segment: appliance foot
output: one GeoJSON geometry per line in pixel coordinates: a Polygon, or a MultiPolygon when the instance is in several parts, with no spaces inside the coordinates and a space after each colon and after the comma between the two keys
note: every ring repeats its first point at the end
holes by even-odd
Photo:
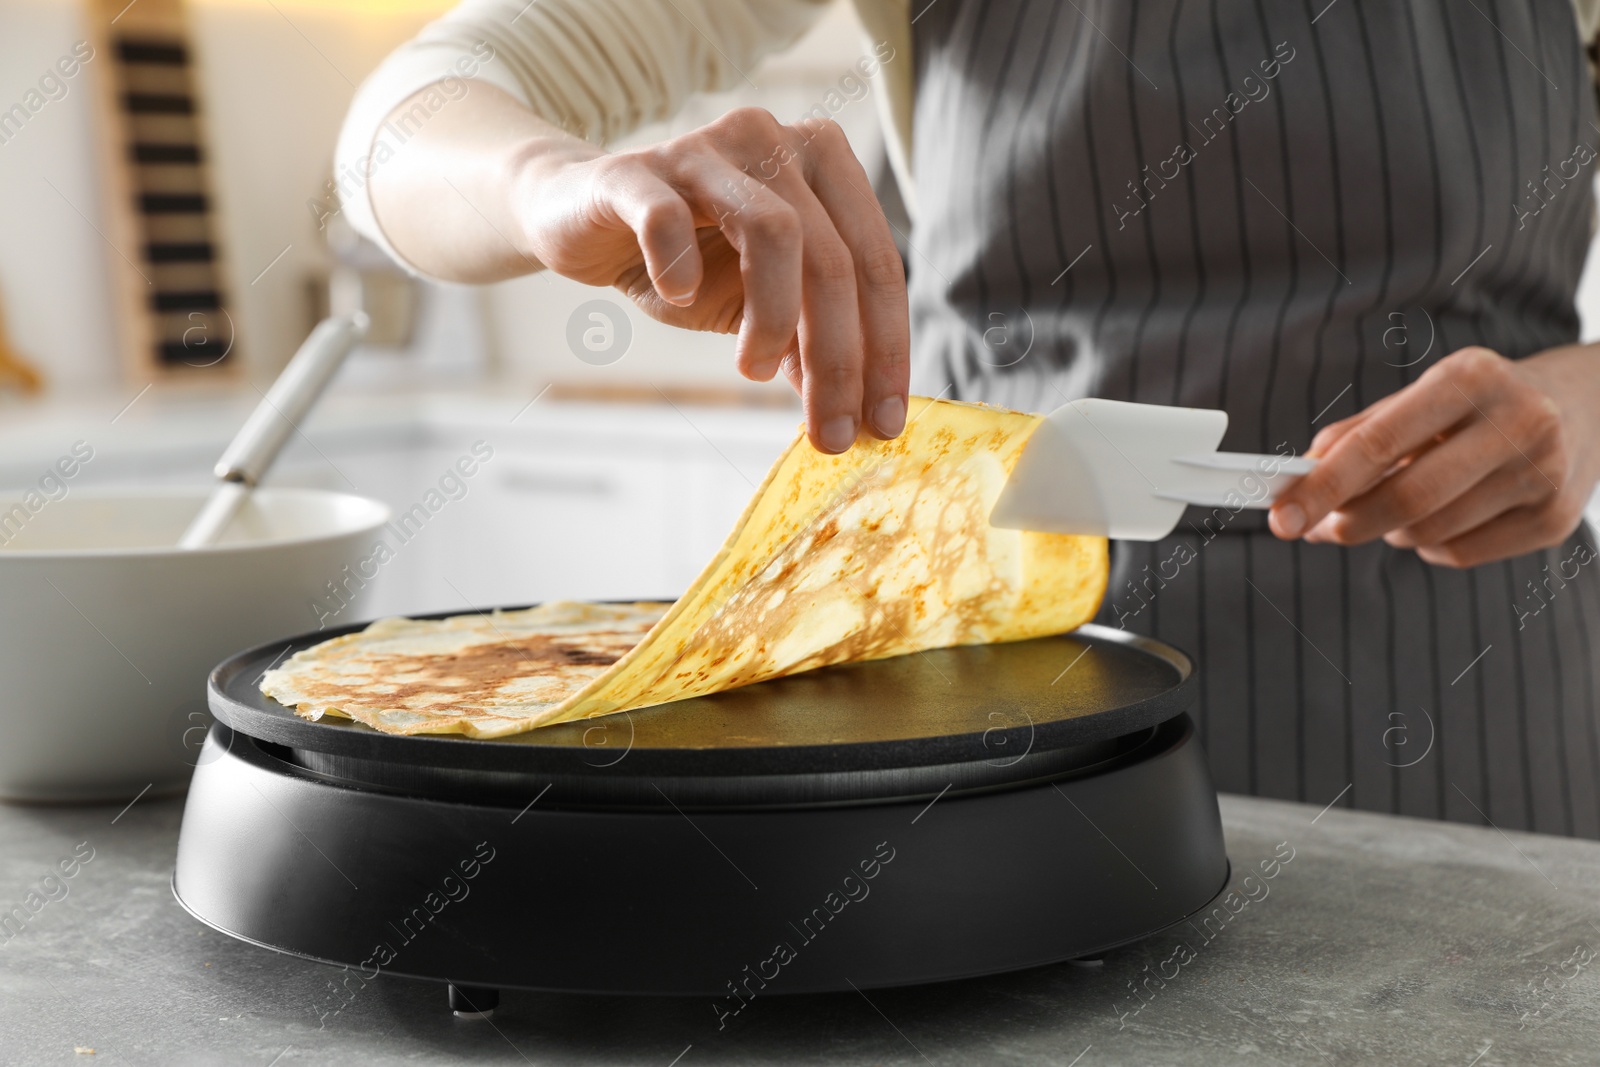
{"type": "Polygon", "coordinates": [[[1068,961],[1074,967],[1087,969],[1104,967],[1104,954],[1098,954],[1075,958],[1068,961]]]}
{"type": "Polygon", "coordinates": [[[493,988],[463,985],[450,983],[448,987],[449,1005],[455,1017],[466,1019],[487,1019],[491,1017],[498,1005],[499,997],[498,990],[493,988]]]}

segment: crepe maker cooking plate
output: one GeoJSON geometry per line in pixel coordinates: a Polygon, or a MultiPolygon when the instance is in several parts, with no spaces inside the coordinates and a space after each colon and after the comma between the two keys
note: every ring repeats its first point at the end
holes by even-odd
{"type": "Polygon", "coordinates": [[[185,807],[173,884],[181,905],[212,928],[267,948],[349,968],[338,983],[351,990],[382,972],[449,982],[454,1008],[491,1008],[501,986],[594,993],[708,995],[722,1020],[753,996],[925,983],[1094,956],[1178,922],[1210,904],[1230,875],[1216,797],[1189,715],[1196,679],[1185,654],[1152,640],[1092,624],[1065,636],[934,651],[820,670],[701,698],[489,740],[389,735],[344,720],[304,721],[257,689],[262,672],[289,655],[358,625],[255,648],[220,664],[208,682],[214,722],[201,750],[185,807]]]}

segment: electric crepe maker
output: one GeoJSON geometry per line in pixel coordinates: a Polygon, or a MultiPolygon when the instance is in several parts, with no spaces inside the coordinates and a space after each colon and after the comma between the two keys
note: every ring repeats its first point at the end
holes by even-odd
{"type": "Polygon", "coordinates": [[[1163,643],[1093,624],[1069,634],[1005,644],[967,646],[829,668],[703,697],[489,740],[385,734],[346,720],[306,721],[258,691],[262,673],[291,654],[356,627],[321,632],[244,651],[209,676],[210,729],[199,752],[182,822],[173,887],[180,904],[207,926],[265,948],[346,968],[344,986],[388,973],[449,983],[450,1005],[462,1013],[491,1011],[501,989],[709,996],[729,1014],[755,996],[929,983],[1088,958],[1149,936],[1207,907],[1230,876],[1216,796],[1190,716],[1196,679],[1190,658],[1163,643]]]}

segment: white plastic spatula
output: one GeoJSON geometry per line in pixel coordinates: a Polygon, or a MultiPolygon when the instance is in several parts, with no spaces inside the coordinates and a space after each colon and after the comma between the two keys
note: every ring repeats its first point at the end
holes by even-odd
{"type": "Polygon", "coordinates": [[[1269,507],[1283,487],[1315,467],[1314,458],[1216,452],[1229,422],[1225,411],[1150,405],[1084,398],[1051,411],[1029,440],[990,516],[991,525],[1003,528],[1098,536],[1155,542],[1173,531],[1188,504],[1230,509],[1269,507]]]}

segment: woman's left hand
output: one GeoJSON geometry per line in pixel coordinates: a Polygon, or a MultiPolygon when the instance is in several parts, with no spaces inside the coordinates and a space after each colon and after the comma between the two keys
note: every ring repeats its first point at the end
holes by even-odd
{"type": "Polygon", "coordinates": [[[1465,568],[1559,544],[1577,527],[1600,474],[1600,346],[1573,345],[1513,362],[1485,348],[1468,347],[1440,361],[1407,387],[1320,431],[1307,454],[1320,458],[1316,469],[1285,489],[1270,513],[1270,527],[1280,538],[1353,545],[1381,537],[1393,547],[1412,548],[1428,563],[1465,568]]]}

